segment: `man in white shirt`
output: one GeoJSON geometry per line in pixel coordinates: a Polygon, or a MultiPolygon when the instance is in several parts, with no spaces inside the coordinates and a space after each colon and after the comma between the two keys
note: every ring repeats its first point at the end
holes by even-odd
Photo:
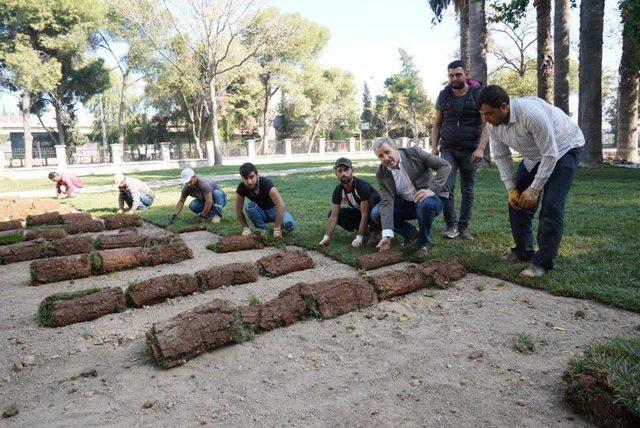
{"type": "Polygon", "coordinates": [[[483,89],[478,98],[477,102],[480,113],[487,125],[491,143],[491,148],[503,182],[508,192],[509,216],[515,248],[500,260],[507,262],[530,261],[530,265],[519,274],[526,277],[540,277],[553,268],[562,236],[565,206],[577,167],[583,152],[584,138],[580,129],[563,111],[538,98],[523,98],[511,101],[504,89],[496,85],[491,85],[483,89]],[[538,252],[533,250],[532,221],[542,193],[537,236],[538,252]],[[523,158],[514,175],[511,149],[520,153],[523,158]]]}
{"type": "Polygon", "coordinates": [[[381,202],[371,210],[371,220],[382,227],[382,238],[377,246],[382,251],[388,250],[395,231],[401,234],[408,241],[416,240],[416,246],[419,253],[424,255],[428,253],[429,235],[435,217],[441,213],[444,205],[443,198],[448,197],[448,192],[444,187],[451,168],[450,164],[445,160],[429,153],[416,146],[398,149],[394,141],[388,137],[376,138],[373,147],[373,151],[381,162],[376,175],[380,188],[381,202]],[[407,220],[418,220],[418,230],[407,220]],[[431,170],[437,170],[434,177],[431,170]]]}

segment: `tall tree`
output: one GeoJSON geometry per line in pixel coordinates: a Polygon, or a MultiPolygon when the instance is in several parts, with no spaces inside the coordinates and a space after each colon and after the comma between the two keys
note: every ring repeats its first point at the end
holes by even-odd
{"type": "MultiPolygon", "coordinates": [[[[470,46],[471,48],[471,76],[486,85],[488,77],[487,66],[487,24],[485,6],[485,0],[470,0],[469,9],[469,17],[471,40],[470,46]]],[[[487,167],[491,164],[490,144],[486,144],[482,166],[487,167]]]]}
{"type": "Polygon", "coordinates": [[[638,93],[640,66],[640,6],[636,1],[623,0],[619,2],[623,24],[623,37],[622,54],[619,69],[618,112],[618,138],[616,156],[625,161],[638,162],[638,93]]]}
{"type": "Polygon", "coordinates": [[[375,136],[374,125],[374,109],[368,84],[364,82],[362,102],[363,104],[363,109],[360,118],[362,132],[362,136],[367,139],[371,138],[375,136]],[[363,125],[365,125],[366,129],[362,128],[363,125]]]}
{"type": "Polygon", "coordinates": [[[551,28],[551,0],[534,0],[533,4],[536,9],[537,19],[537,59],[538,81],[538,97],[543,99],[550,103],[553,101],[553,68],[554,70],[553,58],[551,28]]]}
{"type": "Polygon", "coordinates": [[[553,79],[554,91],[554,105],[569,115],[569,53],[570,49],[569,20],[569,0],[555,0],[554,7],[554,34],[553,38],[554,42],[554,66],[553,70],[554,74],[553,79]]]}
{"type": "Polygon", "coordinates": [[[579,86],[579,109],[578,122],[585,138],[585,154],[581,165],[592,168],[601,166],[603,160],[602,147],[602,69],[604,0],[581,0],[580,15],[579,86]]]}
{"type": "Polygon", "coordinates": [[[210,124],[214,151],[214,165],[221,165],[222,159],[218,126],[219,114],[219,80],[227,73],[242,66],[257,54],[267,41],[264,35],[256,34],[255,0],[163,0],[161,5],[154,0],[118,0],[118,7],[125,17],[136,24],[142,33],[151,41],[159,55],[171,64],[179,74],[192,81],[195,87],[200,87],[200,82],[205,82],[211,118],[210,124]],[[176,55],[171,43],[177,39],[190,50],[197,61],[197,68],[186,68],[176,55]],[[251,47],[241,44],[242,38],[253,37],[251,47]]]}

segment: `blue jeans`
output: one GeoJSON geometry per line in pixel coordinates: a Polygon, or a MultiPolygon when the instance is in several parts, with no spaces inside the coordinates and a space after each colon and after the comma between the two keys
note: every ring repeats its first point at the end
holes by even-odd
{"type": "MultiPolygon", "coordinates": [[[[276,217],[277,211],[275,206],[267,210],[263,210],[257,203],[250,201],[245,208],[245,215],[250,218],[255,227],[261,229],[266,230],[267,228],[266,223],[274,222],[276,217]]],[[[283,218],[281,227],[285,231],[290,232],[294,230],[296,226],[296,222],[290,213],[286,211],[283,218]]]]}
{"type": "MultiPolygon", "coordinates": [[[[210,220],[215,214],[222,218],[223,214],[222,208],[226,205],[227,201],[225,192],[220,189],[214,189],[212,192],[212,196],[214,204],[208,214],[205,218],[210,220]]],[[[189,205],[189,209],[193,212],[197,214],[201,213],[204,208],[205,204],[205,200],[194,199],[189,205]]]]}
{"type": "MultiPolygon", "coordinates": [[[[429,236],[434,219],[442,212],[444,204],[442,200],[439,196],[434,196],[417,203],[399,198],[394,199],[394,231],[406,238],[418,237],[416,244],[418,248],[428,245],[430,242],[429,236]],[[418,219],[419,230],[406,220],[414,220],[418,219]]],[[[374,223],[381,225],[380,203],[371,210],[371,218],[374,223]]]]}
{"type": "Polygon", "coordinates": [[[459,229],[467,229],[470,221],[474,196],[474,188],[476,171],[478,164],[474,164],[471,160],[472,151],[441,148],[441,157],[450,163],[452,168],[447,180],[445,187],[449,193],[449,197],[444,200],[444,207],[443,214],[447,227],[451,227],[457,225],[459,229]],[[455,199],[454,195],[456,175],[458,169],[460,172],[460,183],[461,193],[460,216],[456,223],[455,199]]]}
{"type": "Polygon", "coordinates": [[[130,210],[133,205],[136,201],[139,210],[143,210],[147,208],[153,204],[154,198],[151,197],[141,192],[137,192],[133,193],[126,189],[124,190],[120,190],[120,196],[130,210]]]}
{"type": "MultiPolygon", "coordinates": [[[[543,188],[537,235],[538,252],[533,251],[532,221],[537,208],[516,210],[509,206],[509,217],[515,246],[512,250],[521,260],[526,261],[530,260],[532,264],[551,270],[554,264],[554,260],[557,255],[563,232],[564,213],[567,199],[577,167],[583,152],[583,148],[576,148],[563,155],[557,162],[551,175],[543,188]]],[[[521,161],[515,175],[516,189],[520,192],[524,191],[533,182],[538,166],[529,172],[521,161]]]]}

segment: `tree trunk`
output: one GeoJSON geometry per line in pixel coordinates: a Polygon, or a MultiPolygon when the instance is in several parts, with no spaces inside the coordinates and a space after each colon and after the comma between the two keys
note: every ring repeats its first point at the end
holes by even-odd
{"type": "Polygon", "coordinates": [[[537,80],[538,86],[537,91],[538,97],[550,103],[553,101],[553,59],[551,29],[551,0],[536,0],[534,4],[536,8],[537,20],[537,80]]]}
{"type": "Polygon", "coordinates": [[[122,75],[122,84],[120,98],[118,113],[118,138],[117,140],[118,144],[124,145],[125,136],[124,121],[123,122],[125,107],[126,109],[125,95],[127,83],[128,71],[122,75]]]}
{"type": "Polygon", "coordinates": [[[217,122],[218,118],[216,93],[215,82],[215,78],[211,78],[209,86],[210,91],[209,91],[211,107],[211,138],[213,143],[214,153],[214,165],[218,166],[222,164],[222,156],[219,145],[219,141],[218,124],[217,122]]]}
{"type": "MultiPolygon", "coordinates": [[[[470,42],[471,72],[471,76],[475,79],[481,81],[485,86],[487,83],[487,29],[485,11],[485,0],[474,1],[469,1],[469,20],[470,42]]],[[[489,167],[491,163],[490,146],[491,145],[487,144],[484,153],[484,159],[480,165],[484,167],[489,167]]]]}
{"type": "Polygon", "coordinates": [[[58,144],[62,145],[66,145],[66,138],[65,131],[66,129],[63,116],[65,115],[64,106],[56,104],[54,107],[55,113],[56,122],[56,126],[58,131],[58,144]]]}
{"type": "Polygon", "coordinates": [[[103,103],[102,94],[99,94],[99,110],[101,126],[101,130],[103,147],[103,162],[108,162],[109,154],[107,137],[106,130],[106,126],[104,116],[103,107],[103,103]]]}
{"type": "Polygon", "coordinates": [[[312,128],[309,140],[309,144],[308,153],[311,153],[315,143],[315,138],[317,134],[317,128],[320,121],[319,117],[317,120],[315,120],[312,128]]]}
{"type": "Polygon", "coordinates": [[[459,12],[460,40],[460,59],[464,61],[469,67],[471,63],[470,50],[470,39],[469,16],[469,0],[465,0],[461,3],[459,12]]]}
{"type": "Polygon", "coordinates": [[[31,99],[31,95],[28,91],[24,91],[22,95],[22,115],[24,135],[24,166],[27,168],[31,168],[33,165],[33,139],[30,127],[30,115],[31,99]]]}
{"type": "Polygon", "coordinates": [[[585,137],[585,154],[581,165],[592,169],[601,166],[603,160],[602,149],[602,67],[604,0],[582,0],[580,10],[579,93],[579,110],[578,123],[585,137]]]}
{"type": "Polygon", "coordinates": [[[265,93],[264,96],[264,101],[262,113],[262,131],[261,142],[258,148],[257,153],[264,147],[264,154],[270,154],[267,147],[267,119],[269,100],[270,91],[270,87],[267,83],[264,86],[265,93]]]}
{"type": "Polygon", "coordinates": [[[567,114],[570,114],[569,105],[569,57],[570,47],[569,0],[555,0],[554,11],[554,76],[553,80],[554,86],[554,105],[562,110],[567,114]]]}
{"type": "Polygon", "coordinates": [[[623,30],[623,37],[622,54],[619,68],[620,82],[619,87],[618,130],[618,139],[616,156],[622,160],[626,161],[635,162],[639,162],[638,149],[638,135],[637,131],[638,119],[638,92],[639,80],[638,71],[634,69],[635,65],[640,61],[640,49],[634,43],[630,31],[630,24],[625,22],[623,30]]]}

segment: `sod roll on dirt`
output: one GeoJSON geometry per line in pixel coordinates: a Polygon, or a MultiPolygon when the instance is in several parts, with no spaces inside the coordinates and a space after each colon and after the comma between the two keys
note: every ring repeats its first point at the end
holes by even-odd
{"type": "Polygon", "coordinates": [[[111,313],[120,312],[125,310],[125,299],[122,289],[117,288],[91,289],[70,293],[65,293],[55,294],[44,299],[40,305],[38,313],[38,317],[42,326],[59,327],[75,323],[92,320],[111,313]]]}
{"type": "Polygon", "coordinates": [[[30,266],[32,282],[32,285],[38,285],[73,279],[88,277],[92,275],[92,268],[89,254],[77,254],[79,255],[62,256],[33,261],[30,266]]]}
{"type": "Polygon", "coordinates": [[[90,213],[86,212],[79,212],[77,213],[73,213],[63,214],[61,215],[62,221],[65,224],[80,222],[92,221],[92,217],[90,213]]]}
{"type": "Polygon", "coordinates": [[[200,290],[204,291],[218,288],[223,286],[244,284],[257,281],[258,277],[258,270],[255,264],[251,263],[234,263],[226,265],[218,266],[196,272],[197,279],[200,290]]]}
{"type": "Polygon", "coordinates": [[[51,245],[53,248],[55,254],[59,256],[68,255],[89,253],[93,250],[92,237],[90,234],[82,234],[62,238],[51,241],[51,245]]]}
{"type": "Polygon", "coordinates": [[[167,368],[182,364],[203,352],[235,342],[244,340],[245,334],[243,330],[256,319],[255,308],[248,306],[239,307],[229,301],[216,299],[211,302],[180,314],[167,320],[155,323],[147,335],[147,344],[150,354],[158,367],[167,368]]]}
{"type": "Polygon", "coordinates": [[[392,249],[387,251],[371,253],[360,256],[356,259],[356,267],[365,270],[371,270],[397,263],[402,262],[403,258],[402,253],[396,249],[392,249]]]}
{"type": "Polygon", "coordinates": [[[96,248],[101,249],[108,249],[132,247],[140,245],[140,237],[135,229],[125,229],[116,234],[99,234],[95,240],[96,248]]]}
{"type": "Polygon", "coordinates": [[[65,231],[69,234],[74,234],[92,232],[100,232],[105,229],[104,224],[100,220],[94,219],[89,220],[85,220],[69,223],[64,226],[65,231]]]}
{"type": "Polygon", "coordinates": [[[422,271],[413,265],[400,269],[390,270],[370,276],[365,277],[375,288],[380,299],[385,300],[394,297],[410,293],[427,287],[427,281],[422,271]]]}
{"type": "Polygon", "coordinates": [[[0,264],[6,264],[43,258],[50,256],[52,251],[50,242],[41,239],[31,241],[21,242],[14,244],[0,246],[0,264]]]}
{"type": "Polygon", "coordinates": [[[264,274],[269,277],[275,277],[287,274],[288,273],[313,268],[313,261],[309,255],[302,251],[297,250],[295,251],[283,251],[260,258],[257,262],[264,274]]]}
{"type": "Polygon", "coordinates": [[[103,217],[105,228],[108,230],[112,230],[133,227],[137,227],[142,225],[142,222],[136,214],[117,214],[115,215],[107,216],[103,217]]]}
{"type": "Polygon", "coordinates": [[[197,286],[198,282],[195,276],[187,274],[169,274],[134,283],[128,286],[125,294],[127,305],[134,307],[139,307],[161,303],[170,298],[191,294],[197,291],[197,286]]]}
{"type": "Polygon", "coordinates": [[[34,229],[25,231],[24,240],[29,241],[37,239],[46,239],[50,240],[64,238],[67,234],[63,229],[57,228],[52,228],[48,229],[34,229]]]}
{"type": "Polygon", "coordinates": [[[378,301],[376,294],[372,286],[360,277],[347,277],[313,283],[300,283],[293,288],[302,296],[312,314],[323,319],[332,318],[349,312],[367,307],[377,303],[378,301]]]}
{"type": "Polygon", "coordinates": [[[0,222],[0,232],[18,229],[22,229],[22,224],[20,220],[8,220],[10,221],[6,221],[0,222]]]}
{"type": "Polygon", "coordinates": [[[17,243],[21,242],[25,240],[25,235],[24,231],[20,229],[15,230],[1,231],[0,234],[0,245],[8,245],[17,243]]]}
{"type": "Polygon", "coordinates": [[[26,226],[31,227],[43,225],[47,225],[62,224],[62,217],[60,213],[56,211],[51,212],[35,215],[28,215],[26,219],[26,226]]]}
{"type": "Polygon", "coordinates": [[[212,249],[217,252],[222,253],[248,250],[264,248],[264,244],[253,235],[246,236],[238,235],[228,236],[220,237],[218,241],[214,244],[212,249]]]}

